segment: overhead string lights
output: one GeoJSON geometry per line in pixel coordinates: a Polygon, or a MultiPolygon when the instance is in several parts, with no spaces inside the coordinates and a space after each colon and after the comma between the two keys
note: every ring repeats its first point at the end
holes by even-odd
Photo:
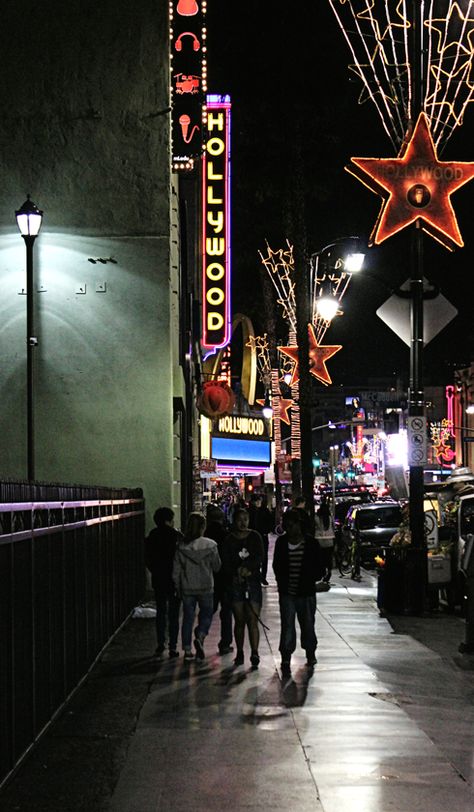
{"type": "Polygon", "coordinates": [[[277,302],[281,309],[283,319],[288,323],[291,330],[296,334],[296,310],[295,287],[294,277],[295,269],[293,251],[293,246],[287,241],[287,248],[283,248],[273,252],[267,242],[267,254],[266,258],[260,251],[259,253],[263,264],[277,293],[277,302]]]}
{"type": "MultiPolygon", "coordinates": [[[[414,110],[411,47],[412,12],[413,4],[408,0],[328,0],[351,51],[353,61],[349,68],[362,82],[359,103],[371,99],[397,152],[403,144],[406,134],[418,111],[414,110]]],[[[438,150],[442,150],[456,128],[462,124],[467,105],[474,101],[474,0],[465,0],[461,3],[454,0],[420,0],[422,25],[419,33],[423,75],[425,82],[422,108],[429,118],[433,140],[438,150]]]]}

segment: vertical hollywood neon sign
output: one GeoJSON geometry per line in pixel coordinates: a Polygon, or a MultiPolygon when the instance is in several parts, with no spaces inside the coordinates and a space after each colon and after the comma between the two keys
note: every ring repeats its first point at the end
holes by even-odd
{"type": "Polygon", "coordinates": [[[230,224],[230,130],[231,108],[230,97],[210,95],[207,98],[207,140],[203,157],[203,181],[202,198],[203,206],[202,227],[203,265],[202,288],[202,345],[206,357],[229,343],[230,337],[230,289],[231,267],[230,224]]]}

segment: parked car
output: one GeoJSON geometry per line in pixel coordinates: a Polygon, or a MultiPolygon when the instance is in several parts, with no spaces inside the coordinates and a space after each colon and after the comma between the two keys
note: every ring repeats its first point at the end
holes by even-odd
{"type": "Polygon", "coordinates": [[[396,532],[402,520],[400,504],[394,500],[390,501],[384,501],[355,505],[349,510],[341,530],[342,542],[350,548],[355,541],[358,548],[358,557],[361,565],[367,567],[375,567],[374,559],[384,546],[387,546],[396,532]]]}

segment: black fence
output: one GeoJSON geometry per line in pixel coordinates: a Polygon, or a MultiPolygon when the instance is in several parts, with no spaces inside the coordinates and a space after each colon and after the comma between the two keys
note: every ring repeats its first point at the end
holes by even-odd
{"type": "Polygon", "coordinates": [[[143,555],[144,503],[141,491],[97,489],[55,485],[22,485],[18,483],[2,483],[0,493],[11,498],[0,503],[0,783],[4,783],[86,674],[104,647],[143,596],[145,587],[143,555]]]}

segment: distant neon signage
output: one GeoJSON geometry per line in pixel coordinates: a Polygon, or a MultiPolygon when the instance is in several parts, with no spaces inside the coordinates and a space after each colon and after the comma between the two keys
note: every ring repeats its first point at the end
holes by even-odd
{"type": "Polygon", "coordinates": [[[202,221],[203,225],[202,243],[203,247],[202,306],[202,343],[205,353],[209,354],[227,345],[230,339],[230,276],[231,272],[230,251],[230,131],[231,105],[229,96],[207,96],[207,140],[203,157],[203,187],[202,191],[203,211],[202,221]]]}
{"type": "Polygon", "coordinates": [[[178,0],[178,2],[170,2],[170,51],[172,118],[172,167],[176,170],[193,170],[195,161],[201,157],[203,140],[203,109],[206,90],[206,35],[205,20],[207,3],[194,0],[178,0]]]}

